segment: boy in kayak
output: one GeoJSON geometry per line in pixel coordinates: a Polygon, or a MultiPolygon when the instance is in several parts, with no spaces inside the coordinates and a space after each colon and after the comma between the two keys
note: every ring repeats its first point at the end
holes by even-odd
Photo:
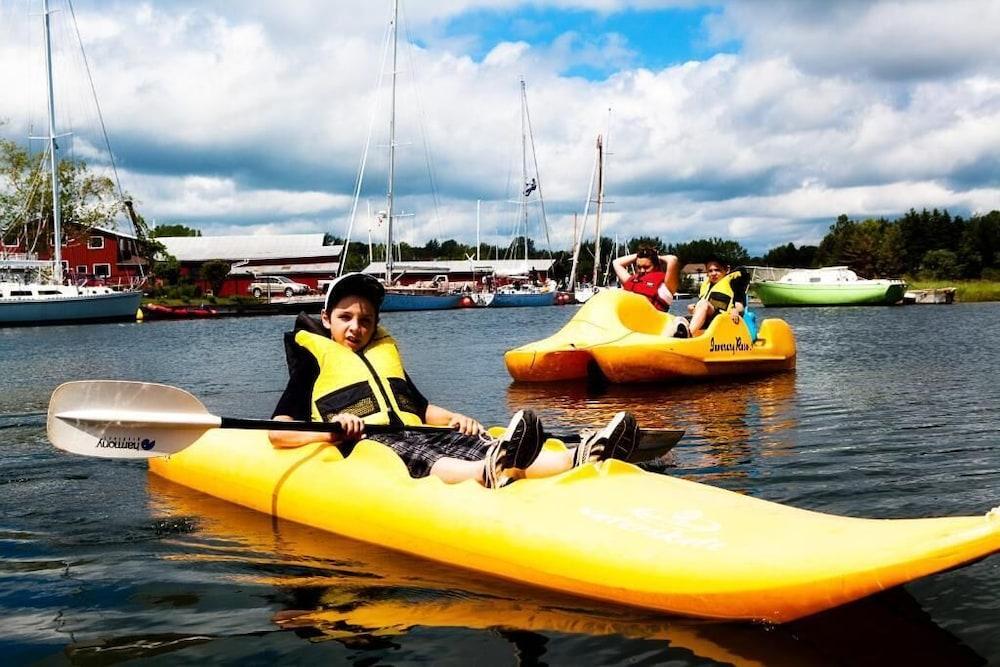
{"type": "Polygon", "coordinates": [[[660,311],[666,312],[673,301],[673,295],[679,287],[679,267],[678,258],[673,255],[659,255],[653,247],[641,246],[636,253],[617,258],[611,263],[623,289],[643,295],[660,311]],[[628,266],[634,266],[635,274],[629,274],[628,266]]]}
{"type": "Polygon", "coordinates": [[[697,302],[688,306],[691,317],[689,328],[692,336],[700,335],[705,327],[719,314],[724,312],[728,313],[734,323],[738,323],[746,308],[747,290],[750,276],[748,271],[743,267],[730,271],[728,264],[719,257],[711,257],[706,262],[707,280],[702,284],[697,302]]]}
{"type": "Polygon", "coordinates": [[[530,409],[516,412],[500,439],[490,438],[479,421],[430,403],[414,385],[406,373],[394,341],[385,330],[378,327],[379,311],[386,291],[378,280],[365,274],[350,273],[335,280],[328,290],[320,327],[314,319],[300,314],[295,331],[285,335],[286,353],[290,379],[272,418],[285,421],[322,421],[339,423],[343,433],[269,431],[269,438],[274,447],[296,447],[314,442],[328,442],[350,448],[362,437],[382,443],[392,449],[405,463],[411,476],[418,478],[432,474],[451,484],[472,478],[488,488],[500,488],[520,477],[539,477],[555,474],[584,463],[612,458],[628,459],[638,444],[638,429],[633,415],[620,411],[603,430],[588,434],[573,452],[555,452],[543,449],[544,436],[541,423],[530,409]],[[399,432],[365,435],[365,421],[400,426],[399,432]],[[432,433],[405,431],[402,426],[420,424],[446,426],[455,430],[432,433]]]}

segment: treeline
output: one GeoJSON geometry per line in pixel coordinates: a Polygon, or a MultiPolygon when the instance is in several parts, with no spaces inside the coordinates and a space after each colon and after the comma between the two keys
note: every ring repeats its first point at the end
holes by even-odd
{"type": "Polygon", "coordinates": [[[733,265],[744,264],[805,268],[845,264],[864,277],[916,277],[928,279],[975,279],[1000,280],[1000,210],[964,219],[936,209],[917,211],[912,209],[899,219],[873,218],[856,221],[843,214],[838,217],[818,246],[786,244],[771,249],[761,256],[750,256],[738,242],[715,238],[665,245],[657,238],[644,237],[630,240],[628,246],[632,252],[641,244],[662,248],[680,258],[682,264],[704,261],[708,256],[719,256],[733,265]]]}
{"type": "Polygon", "coordinates": [[[903,275],[935,279],[1000,279],[1000,211],[995,210],[985,215],[973,216],[967,220],[959,216],[953,217],[946,211],[911,211],[893,222],[883,218],[855,221],[841,215],[819,245],[812,265],[846,264],[864,276],[879,277],[895,277],[903,275]]]}
{"type": "MultiPolygon", "coordinates": [[[[983,278],[1000,281],[1000,210],[964,219],[936,209],[917,212],[912,209],[897,220],[881,218],[856,221],[841,214],[818,245],[797,246],[791,243],[775,247],[760,256],[752,256],[739,242],[715,237],[680,243],[665,243],[658,237],[646,236],[636,237],[616,246],[610,238],[601,238],[599,279],[610,273],[609,264],[614,257],[633,252],[644,245],[678,256],[682,265],[705,262],[709,257],[719,257],[733,266],[745,264],[806,268],[845,264],[865,277],[895,277],[906,276],[933,279],[983,278]]],[[[403,261],[465,260],[476,257],[476,247],[451,239],[444,241],[433,239],[422,246],[400,245],[403,261]]],[[[573,258],[570,250],[561,250],[550,253],[528,238],[528,256],[533,259],[554,259],[552,277],[561,281],[569,279],[573,258]]],[[[505,247],[480,244],[479,256],[483,261],[523,257],[524,237],[518,237],[505,247]]],[[[360,271],[370,262],[367,243],[351,242],[345,270],[360,271]]],[[[581,247],[577,265],[577,279],[588,280],[593,276],[595,259],[593,242],[581,247]]],[[[198,231],[176,225],[152,230],[152,235],[197,235],[198,231]]],[[[384,246],[376,246],[372,251],[373,261],[384,261],[384,246]]],[[[340,244],[343,240],[327,234],[325,244],[340,244]]]]}
{"type": "MultiPolygon", "coordinates": [[[[819,244],[798,246],[790,243],[772,248],[762,255],[753,257],[738,241],[715,238],[668,244],[658,237],[645,236],[633,238],[616,247],[611,239],[602,237],[600,277],[608,273],[610,260],[617,256],[634,252],[643,244],[679,257],[681,264],[701,263],[710,257],[719,257],[733,266],[744,264],[806,268],[845,264],[864,277],[917,277],[929,279],[977,279],[1000,280],[1000,210],[964,219],[936,209],[917,211],[912,209],[899,219],[871,218],[858,221],[840,215],[819,244]]],[[[402,244],[403,260],[460,260],[475,256],[475,247],[452,240],[442,242],[433,239],[421,247],[402,244]]],[[[572,264],[572,253],[565,250],[549,253],[528,239],[529,257],[555,259],[552,275],[559,280],[568,278],[572,264]]],[[[523,238],[518,238],[505,248],[481,245],[480,256],[485,259],[523,256],[523,238]]],[[[593,276],[594,249],[592,242],[582,247],[578,258],[577,277],[585,281],[593,276]]],[[[368,264],[368,248],[360,243],[352,243],[348,260],[348,269],[359,270],[368,264]]],[[[380,248],[375,251],[375,261],[384,259],[384,251],[380,248]]]]}

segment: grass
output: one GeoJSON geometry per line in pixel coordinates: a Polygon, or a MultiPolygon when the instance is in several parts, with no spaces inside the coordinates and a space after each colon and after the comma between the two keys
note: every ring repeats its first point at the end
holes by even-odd
{"type": "Polygon", "coordinates": [[[931,280],[916,279],[907,281],[907,289],[911,290],[928,289],[947,287],[957,287],[956,301],[967,302],[1000,301],[1000,281],[980,280],[931,280]]]}

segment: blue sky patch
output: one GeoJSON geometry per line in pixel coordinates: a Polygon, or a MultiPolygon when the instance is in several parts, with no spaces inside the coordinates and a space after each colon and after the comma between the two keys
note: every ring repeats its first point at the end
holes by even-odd
{"type": "Polygon", "coordinates": [[[626,52],[620,59],[603,64],[592,62],[592,57],[583,57],[581,62],[572,64],[564,74],[592,79],[603,78],[624,66],[660,69],[690,60],[703,60],[721,52],[733,53],[739,49],[738,43],[710,44],[704,25],[705,18],[721,10],[710,5],[691,8],[674,8],[654,10],[628,10],[609,14],[592,11],[531,7],[520,8],[516,11],[478,10],[467,12],[452,19],[445,27],[445,36],[458,38],[476,35],[470,56],[481,61],[498,43],[522,41],[534,47],[548,47],[565,33],[575,33],[574,50],[602,47],[609,39],[617,39],[626,52]]]}

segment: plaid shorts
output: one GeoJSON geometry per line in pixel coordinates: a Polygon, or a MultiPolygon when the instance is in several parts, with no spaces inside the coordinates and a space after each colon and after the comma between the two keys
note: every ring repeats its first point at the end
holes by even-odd
{"type": "Polygon", "coordinates": [[[477,436],[470,436],[454,431],[443,431],[439,432],[413,432],[368,434],[366,438],[388,446],[402,459],[413,479],[429,476],[432,465],[441,458],[449,457],[465,461],[483,460],[490,445],[489,441],[483,441],[477,436]]]}

